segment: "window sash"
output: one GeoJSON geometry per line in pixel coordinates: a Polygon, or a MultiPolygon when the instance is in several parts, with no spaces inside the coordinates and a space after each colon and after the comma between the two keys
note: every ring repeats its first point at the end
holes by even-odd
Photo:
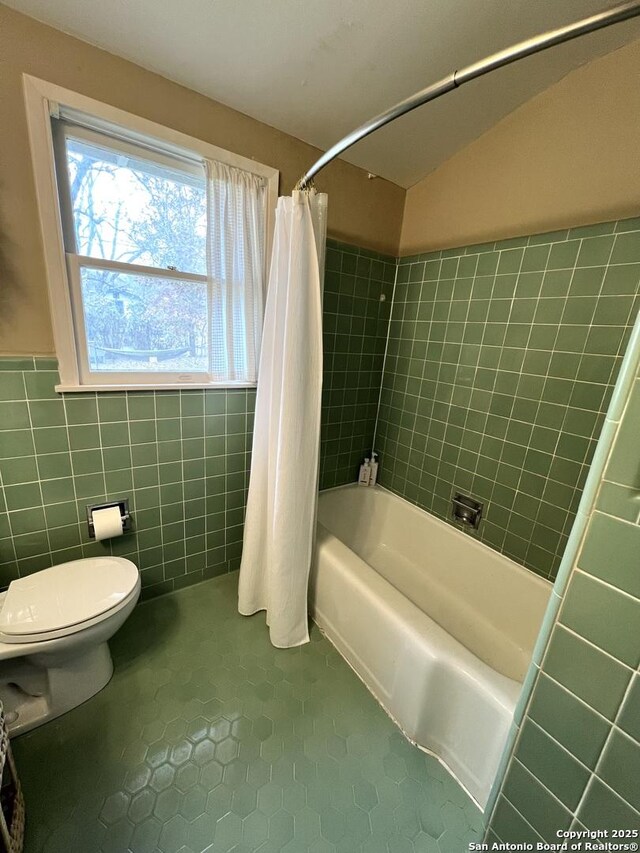
{"type": "Polygon", "coordinates": [[[207,282],[209,278],[205,275],[162,267],[156,267],[111,260],[76,254],[69,251],[66,257],[76,259],[79,266],[87,266],[100,268],[113,271],[172,279],[179,279],[187,281],[207,282]]]}
{"type": "Polygon", "coordinates": [[[163,158],[170,162],[173,168],[177,166],[187,171],[199,172],[199,168],[203,165],[205,158],[191,147],[185,147],[168,142],[155,135],[142,134],[128,125],[115,123],[101,118],[97,115],[74,109],[61,104],[52,104],[50,112],[52,123],[63,128],[73,128],[73,134],[83,134],[88,141],[95,139],[108,140],[111,147],[120,149],[124,152],[135,150],[138,156],[143,152],[147,152],[149,159],[163,158]]]}
{"type": "Polygon", "coordinates": [[[177,180],[193,187],[200,187],[206,191],[206,172],[204,159],[199,158],[188,160],[169,155],[151,148],[129,143],[126,139],[119,139],[113,135],[98,133],[80,125],[72,125],[60,119],[52,118],[51,123],[59,201],[61,213],[63,237],[66,252],[77,253],[76,229],[68,168],[68,139],[75,139],[87,143],[105,152],[105,157],[122,155],[129,161],[126,165],[135,168],[135,163],[140,162],[142,171],[172,180],[177,180]]]}
{"type": "Polygon", "coordinates": [[[80,383],[88,385],[166,385],[213,384],[211,338],[212,334],[211,313],[211,287],[207,276],[113,261],[96,259],[68,253],[66,258],[77,349],[80,383]],[[96,371],[91,369],[82,295],[81,268],[92,268],[131,274],[138,274],[188,283],[203,283],[207,285],[207,357],[208,369],[204,371],[110,371],[96,371]]]}

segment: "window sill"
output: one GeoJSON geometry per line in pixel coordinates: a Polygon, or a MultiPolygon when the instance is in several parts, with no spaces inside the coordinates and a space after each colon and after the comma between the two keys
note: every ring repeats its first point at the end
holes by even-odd
{"type": "Polygon", "coordinates": [[[184,390],[200,390],[205,389],[216,390],[252,388],[256,388],[258,383],[242,382],[203,383],[139,384],[100,384],[70,385],[60,384],[55,386],[55,391],[59,393],[68,393],[130,391],[161,391],[184,390]]]}

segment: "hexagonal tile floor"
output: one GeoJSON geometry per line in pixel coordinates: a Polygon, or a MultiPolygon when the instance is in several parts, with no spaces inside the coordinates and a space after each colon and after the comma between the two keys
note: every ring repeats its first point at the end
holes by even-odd
{"type": "Polygon", "coordinates": [[[26,853],[166,853],[303,853],[462,853],[481,832],[481,813],[439,763],[409,744],[326,639],[315,628],[311,644],[281,651],[269,644],[263,616],[241,617],[236,612],[237,575],[227,575],[141,605],[111,642],[116,674],[101,694],[64,716],[13,741],[27,804],[26,853]]]}

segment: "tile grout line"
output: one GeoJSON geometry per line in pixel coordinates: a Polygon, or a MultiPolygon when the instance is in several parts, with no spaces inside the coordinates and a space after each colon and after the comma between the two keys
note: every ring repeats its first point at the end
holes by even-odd
{"type": "Polygon", "coordinates": [[[640,813],[627,799],[613,788],[597,773],[605,759],[608,747],[616,732],[620,732],[626,734],[617,724],[622,710],[631,691],[634,678],[631,678],[621,699],[615,716],[610,725],[610,728],[597,760],[595,766],[591,771],[590,777],[585,785],[582,795],[574,813],[577,818],[592,786],[593,786],[596,779],[631,809],[640,817],[640,813]]]}

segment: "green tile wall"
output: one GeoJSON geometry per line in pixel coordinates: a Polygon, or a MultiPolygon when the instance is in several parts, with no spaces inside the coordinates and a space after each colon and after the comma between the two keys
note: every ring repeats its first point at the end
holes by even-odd
{"type": "MultiPolygon", "coordinates": [[[[240,558],[252,433],[255,396],[254,390],[56,394],[54,387],[58,380],[56,360],[39,358],[0,358],[0,588],[13,579],[63,561],[98,554],[114,554],[131,557],[141,570],[145,596],[163,593],[237,567],[240,558]],[[120,538],[98,544],[89,540],[85,521],[86,504],[129,497],[136,530],[120,538]]],[[[371,450],[396,260],[340,243],[328,241],[324,306],[325,344],[321,480],[323,488],[352,481],[363,454],[371,450]]]]}
{"type": "Polygon", "coordinates": [[[545,577],[554,578],[568,536],[638,304],[640,285],[640,219],[635,219],[409,257],[399,262],[376,440],[381,456],[379,482],[410,501],[448,521],[453,490],[460,490],[485,502],[485,515],[478,534],[484,542],[545,577]]]}
{"type": "Polygon", "coordinates": [[[110,554],[130,557],[140,568],[145,595],[166,592],[237,567],[241,551],[244,511],[248,476],[255,392],[251,389],[197,391],[58,394],[53,390],[58,378],[56,360],[38,358],[12,359],[0,359],[0,586],[5,586],[13,579],[61,562],[88,556],[110,554]],[[136,529],[120,538],[96,543],[88,538],[85,505],[128,496],[136,529]]]}
{"type": "MultiPolygon", "coordinates": [[[[554,576],[571,525],[637,304],[640,278],[640,219],[397,260],[330,240],[327,247],[324,304],[324,368],[320,485],[326,488],[353,481],[360,461],[371,449],[377,422],[377,448],[381,453],[380,483],[445,519],[454,487],[471,493],[488,504],[479,535],[488,544],[548,578],[554,576]],[[383,376],[387,330],[389,347],[383,376]]],[[[66,558],[113,549],[138,559],[147,593],[167,591],[236,565],[239,559],[255,396],[251,390],[160,392],[58,396],[53,390],[56,364],[49,359],[0,359],[0,477],[10,509],[0,508],[0,583],[66,558]],[[109,545],[86,541],[84,504],[125,495],[133,497],[137,531],[109,545]]]]}
{"type": "Polygon", "coordinates": [[[323,309],[324,319],[324,373],[322,418],[320,487],[326,488],[354,481],[361,461],[371,450],[378,404],[391,300],[396,269],[396,259],[330,240],[327,246],[325,284],[323,309]]]}
{"type": "Polygon", "coordinates": [[[638,377],[621,423],[586,534],[523,721],[489,828],[488,840],[507,842],[555,842],[557,829],[599,830],[640,829],[640,557],[640,381],[638,377]]]}

